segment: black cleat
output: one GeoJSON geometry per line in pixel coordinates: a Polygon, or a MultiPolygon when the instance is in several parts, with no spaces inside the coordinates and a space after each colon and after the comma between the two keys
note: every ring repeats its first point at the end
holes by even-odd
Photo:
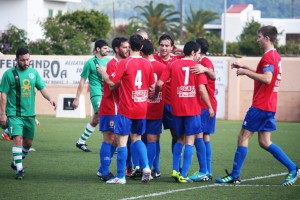
{"type": "Polygon", "coordinates": [[[87,145],[86,144],[82,144],[76,143],[76,147],[80,149],[85,152],[91,152],[91,150],[87,148],[87,145]]]}

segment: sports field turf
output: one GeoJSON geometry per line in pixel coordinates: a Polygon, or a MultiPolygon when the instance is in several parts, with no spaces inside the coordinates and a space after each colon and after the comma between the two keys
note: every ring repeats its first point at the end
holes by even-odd
{"type": "MultiPolygon", "coordinates": [[[[175,183],[171,176],[172,167],[171,138],[168,131],[163,132],[161,139],[161,169],[162,177],[154,180],[147,184],[143,184],[138,180],[127,179],[127,183],[123,185],[110,185],[100,181],[96,175],[99,164],[99,150],[102,140],[102,135],[98,130],[91,136],[87,143],[92,152],[87,154],[76,148],[75,144],[82,131],[89,119],[65,119],[52,116],[37,116],[41,123],[37,128],[36,135],[33,146],[36,150],[29,153],[28,157],[24,160],[25,176],[23,180],[15,180],[14,172],[9,168],[12,158],[10,141],[0,140],[0,199],[39,199],[43,200],[52,199],[136,199],[144,198],[149,199],[275,199],[300,199],[300,179],[291,187],[278,186],[284,179],[287,170],[267,152],[263,150],[258,146],[256,133],[252,138],[246,161],[241,174],[242,183],[238,186],[220,186],[214,182],[201,182],[186,184],[175,183]]],[[[225,175],[224,168],[231,170],[236,144],[236,138],[241,126],[241,121],[233,121],[217,120],[216,134],[212,135],[213,157],[213,178],[225,175]]],[[[280,146],[290,157],[295,162],[300,166],[300,123],[277,123],[277,131],[272,134],[273,142],[280,146]]],[[[193,163],[189,172],[192,173],[198,170],[197,158],[194,153],[193,163]]],[[[111,167],[112,172],[116,174],[115,157],[111,167]]]]}

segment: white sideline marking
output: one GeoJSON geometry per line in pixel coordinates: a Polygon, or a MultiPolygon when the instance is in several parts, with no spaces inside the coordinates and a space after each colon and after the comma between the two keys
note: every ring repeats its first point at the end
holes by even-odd
{"type": "MultiPolygon", "coordinates": [[[[284,186],[276,185],[235,185],[221,184],[216,183],[208,185],[186,188],[183,189],[171,190],[163,192],[154,193],[145,195],[138,196],[125,198],[119,200],[128,200],[145,198],[149,197],[160,196],[176,192],[188,191],[189,190],[199,189],[213,187],[222,187],[226,186],[237,187],[253,187],[270,186],[268,187],[274,186],[278,186],[282,187],[284,186]]],[[[288,173],[284,172],[286,173],[273,174],[266,176],[261,176],[248,179],[243,179],[242,182],[252,181],[262,179],[275,177],[285,175],[288,173]]]]}

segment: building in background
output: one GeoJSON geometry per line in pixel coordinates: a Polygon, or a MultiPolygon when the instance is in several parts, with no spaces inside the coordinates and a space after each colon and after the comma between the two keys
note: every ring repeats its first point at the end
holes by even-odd
{"type": "Polygon", "coordinates": [[[82,0],[0,0],[0,32],[5,31],[8,27],[9,23],[17,27],[26,31],[28,35],[29,40],[34,41],[43,38],[43,31],[40,22],[42,22],[48,17],[52,17],[58,15],[64,14],[67,10],[67,3],[71,2],[74,3],[80,3],[82,0]]]}
{"type": "MultiPolygon", "coordinates": [[[[286,19],[280,18],[261,18],[261,10],[254,10],[252,4],[232,4],[227,10],[225,20],[226,27],[225,30],[225,34],[226,42],[236,42],[238,37],[242,32],[244,27],[245,27],[247,22],[249,22],[253,19],[262,25],[271,25],[277,27],[279,33],[282,33],[278,37],[279,41],[279,45],[285,45],[287,41],[292,41],[296,43],[300,44],[300,19],[296,19],[290,18],[286,19]]],[[[223,29],[221,29],[222,41],[224,37],[223,29]]],[[[222,14],[222,24],[224,24],[224,14],[222,14]]]]}

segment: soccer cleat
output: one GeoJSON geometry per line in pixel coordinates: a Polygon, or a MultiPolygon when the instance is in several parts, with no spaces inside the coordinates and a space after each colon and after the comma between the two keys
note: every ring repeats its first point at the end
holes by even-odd
{"type": "Polygon", "coordinates": [[[148,168],[144,168],[143,171],[143,173],[141,181],[145,183],[147,183],[152,179],[153,179],[151,175],[151,170],[148,168]]]}
{"type": "Polygon", "coordinates": [[[110,171],[108,175],[101,175],[100,179],[103,181],[107,181],[115,177],[114,176],[110,171]]]}
{"type": "Polygon", "coordinates": [[[7,133],[3,133],[2,136],[4,140],[10,141],[11,140],[8,134],[7,133]]]}
{"type": "Polygon", "coordinates": [[[101,180],[102,177],[102,173],[98,171],[97,170],[97,175],[101,180]]]}
{"type": "Polygon", "coordinates": [[[126,177],[131,177],[131,175],[133,171],[132,167],[126,167],[126,177]]]}
{"type": "Polygon", "coordinates": [[[190,179],[196,182],[199,181],[207,181],[209,180],[208,173],[203,173],[198,171],[193,174],[194,175],[189,176],[190,179]]]}
{"type": "Polygon", "coordinates": [[[209,173],[208,176],[208,181],[212,181],[213,178],[211,173],[209,173]]]}
{"type": "Polygon", "coordinates": [[[17,171],[17,167],[15,165],[13,161],[10,166],[14,171],[17,171]]]}
{"type": "Polygon", "coordinates": [[[225,172],[227,173],[227,176],[221,178],[217,178],[215,179],[217,183],[225,183],[236,184],[240,184],[241,182],[241,181],[238,176],[238,178],[233,178],[228,172],[226,168],[225,172]]]}
{"type": "Polygon", "coordinates": [[[105,182],[108,184],[126,184],[126,179],[125,178],[121,178],[115,177],[105,182]]]}
{"type": "Polygon", "coordinates": [[[180,183],[191,183],[194,181],[192,180],[188,177],[184,178],[183,176],[179,176],[178,181],[180,183]]]}
{"type": "Polygon", "coordinates": [[[23,169],[16,172],[16,179],[21,180],[24,178],[24,173],[25,173],[23,169]]]}
{"type": "Polygon", "coordinates": [[[299,175],[300,177],[300,169],[297,167],[296,169],[289,172],[289,174],[287,174],[286,179],[285,178],[284,182],[281,183],[282,186],[289,186],[293,185],[296,181],[298,177],[299,175]]]}
{"type": "Polygon", "coordinates": [[[140,177],[142,176],[142,172],[139,166],[135,167],[135,168],[132,172],[130,176],[131,178],[140,177]]]}
{"type": "Polygon", "coordinates": [[[91,152],[91,150],[87,148],[87,145],[86,144],[82,144],[76,143],[76,147],[80,149],[85,152],[91,152]]]}
{"type": "Polygon", "coordinates": [[[173,170],[172,172],[172,176],[171,174],[172,178],[174,178],[178,183],[178,180],[180,176],[180,172],[178,172],[175,170],[173,170]]]}
{"type": "Polygon", "coordinates": [[[153,170],[152,170],[151,174],[153,178],[160,178],[161,177],[161,173],[159,171],[153,170]]]}

